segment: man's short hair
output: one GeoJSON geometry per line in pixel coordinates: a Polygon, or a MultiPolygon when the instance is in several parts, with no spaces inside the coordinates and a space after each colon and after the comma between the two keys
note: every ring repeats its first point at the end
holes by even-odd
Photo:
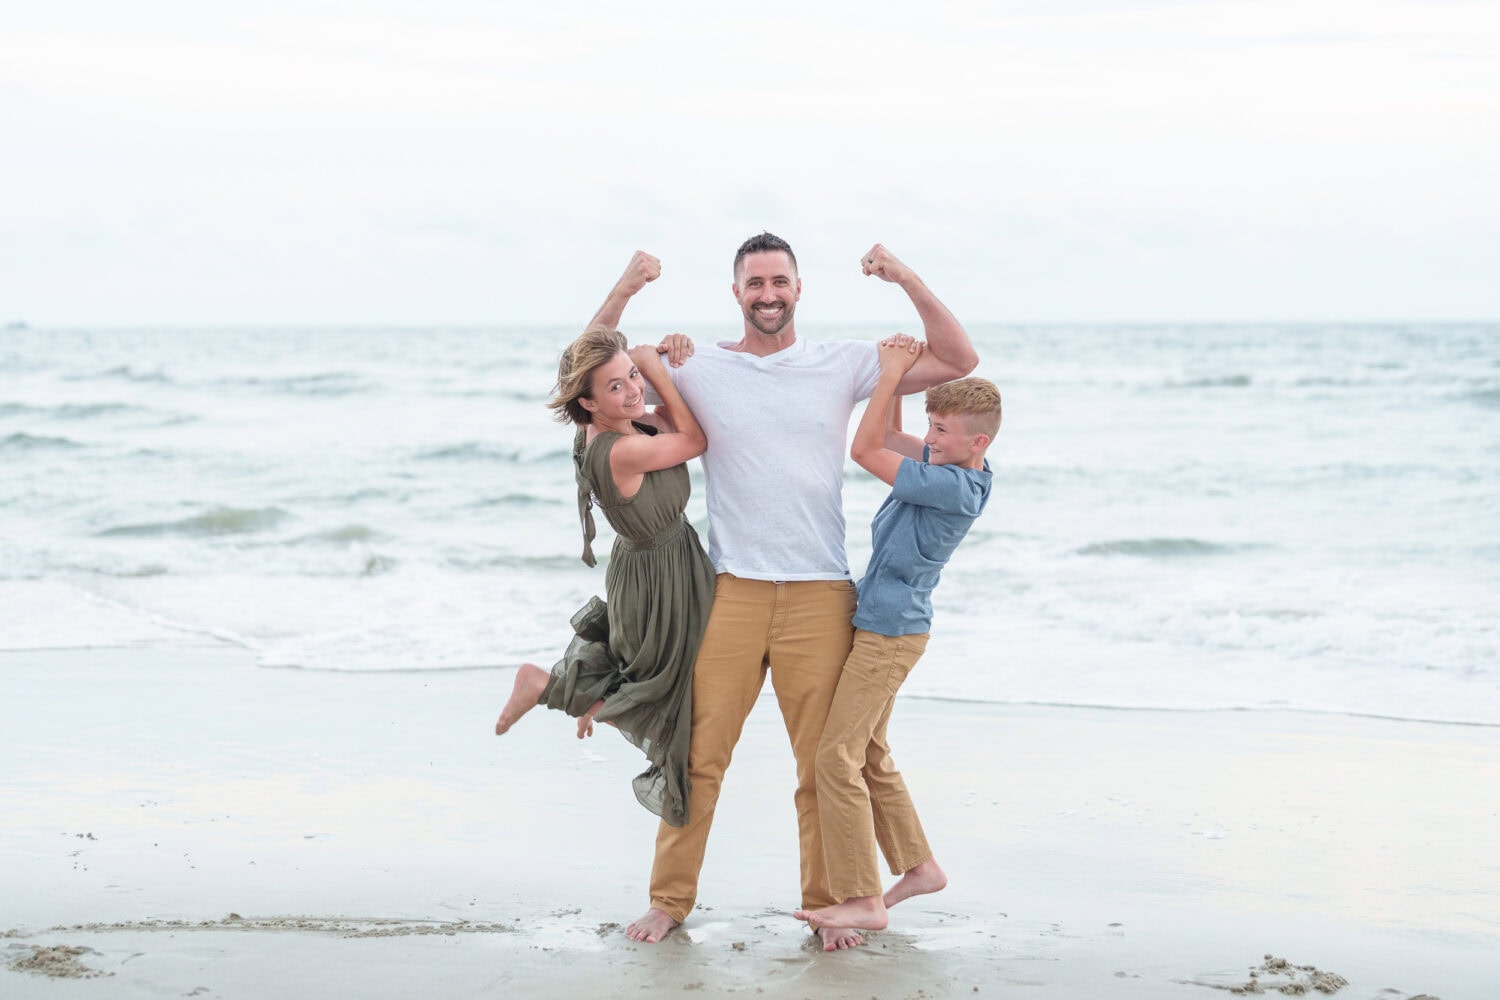
{"type": "Polygon", "coordinates": [[[929,388],[925,395],[925,409],[928,414],[939,414],[952,417],[961,417],[969,434],[983,434],[993,440],[999,429],[1002,417],[1002,403],[998,388],[989,379],[969,377],[948,382],[929,388]]]}
{"type": "Polygon", "coordinates": [[[785,252],[789,260],[794,277],[797,271],[796,259],[791,247],[786,241],[768,232],[763,231],[743,242],[736,253],[733,264],[734,277],[737,283],[740,275],[740,264],[743,258],[750,254],[763,252],[778,251],[785,252]]]}

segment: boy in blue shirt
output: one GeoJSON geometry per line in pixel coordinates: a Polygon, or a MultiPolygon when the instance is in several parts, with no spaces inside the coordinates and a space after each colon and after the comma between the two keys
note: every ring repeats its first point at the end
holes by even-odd
{"type": "Polygon", "coordinates": [[[887,907],[913,895],[939,891],[947,880],[927,843],[906,787],[890,756],[885,734],[898,689],[925,649],[929,637],[932,592],[949,557],[987,503],[993,478],[984,454],[1001,424],[1001,399],[994,384],[982,378],[964,378],[928,389],[925,399],[929,425],[925,440],[901,432],[897,384],[919,355],[922,345],[902,334],[880,344],[881,375],[850,446],[853,460],[893,487],[872,522],[873,553],[858,589],[854,647],[844,667],[816,757],[818,804],[831,892],[840,903],[818,910],[796,910],[793,915],[815,926],[882,930],[888,923],[887,907]],[[871,829],[898,882],[883,894],[871,829]]]}

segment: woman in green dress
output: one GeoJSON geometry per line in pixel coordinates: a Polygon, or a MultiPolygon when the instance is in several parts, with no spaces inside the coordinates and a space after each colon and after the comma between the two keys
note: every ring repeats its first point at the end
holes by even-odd
{"type": "Polygon", "coordinates": [[[548,405],[561,421],[577,425],[573,452],[586,564],[594,566],[592,505],[598,505],[617,534],[606,572],[604,603],[595,597],[571,619],[575,636],[562,659],[548,672],[530,662],[519,667],[511,695],[494,728],[501,735],[531,708],[541,703],[577,718],[579,738],[592,734],[594,721],[610,723],[646,754],[650,767],[632,782],[639,801],[671,826],[682,826],[687,818],[692,669],[713,596],[715,571],[684,511],[691,488],[685,462],[703,453],[707,438],[668,376],[655,346],[630,348],[618,331],[594,327],[582,335],[562,354],[555,396],[548,405]],[[646,413],[646,382],[661,400],[666,415],[646,413]]]}

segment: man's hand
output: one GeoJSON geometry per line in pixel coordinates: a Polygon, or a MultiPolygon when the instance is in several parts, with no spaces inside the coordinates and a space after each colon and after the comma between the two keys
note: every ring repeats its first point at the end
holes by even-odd
{"type": "Polygon", "coordinates": [[[617,284],[616,288],[627,295],[632,296],[637,293],[647,284],[660,276],[661,266],[659,259],[643,251],[636,250],[617,284]]]}
{"type": "Polygon", "coordinates": [[[902,375],[909,371],[917,361],[925,347],[924,343],[906,334],[895,334],[879,342],[878,347],[878,357],[882,372],[894,371],[902,375]]]}
{"type": "Polygon", "coordinates": [[[874,275],[886,281],[899,284],[914,276],[914,272],[886,249],[882,244],[877,243],[860,259],[864,275],[874,275]]]}
{"type": "Polygon", "coordinates": [[[661,272],[660,260],[646,252],[637,250],[633,254],[627,267],[589,323],[589,327],[603,327],[611,329],[618,329],[626,306],[634,295],[648,283],[657,279],[661,272]]]}

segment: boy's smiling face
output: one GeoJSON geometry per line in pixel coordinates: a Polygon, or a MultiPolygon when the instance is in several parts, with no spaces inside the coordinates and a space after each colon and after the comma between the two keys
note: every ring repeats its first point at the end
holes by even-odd
{"type": "Polygon", "coordinates": [[[978,456],[981,461],[984,448],[988,441],[987,435],[971,433],[963,416],[938,413],[928,414],[929,426],[924,441],[929,450],[928,458],[930,465],[968,464],[978,456]]]}

